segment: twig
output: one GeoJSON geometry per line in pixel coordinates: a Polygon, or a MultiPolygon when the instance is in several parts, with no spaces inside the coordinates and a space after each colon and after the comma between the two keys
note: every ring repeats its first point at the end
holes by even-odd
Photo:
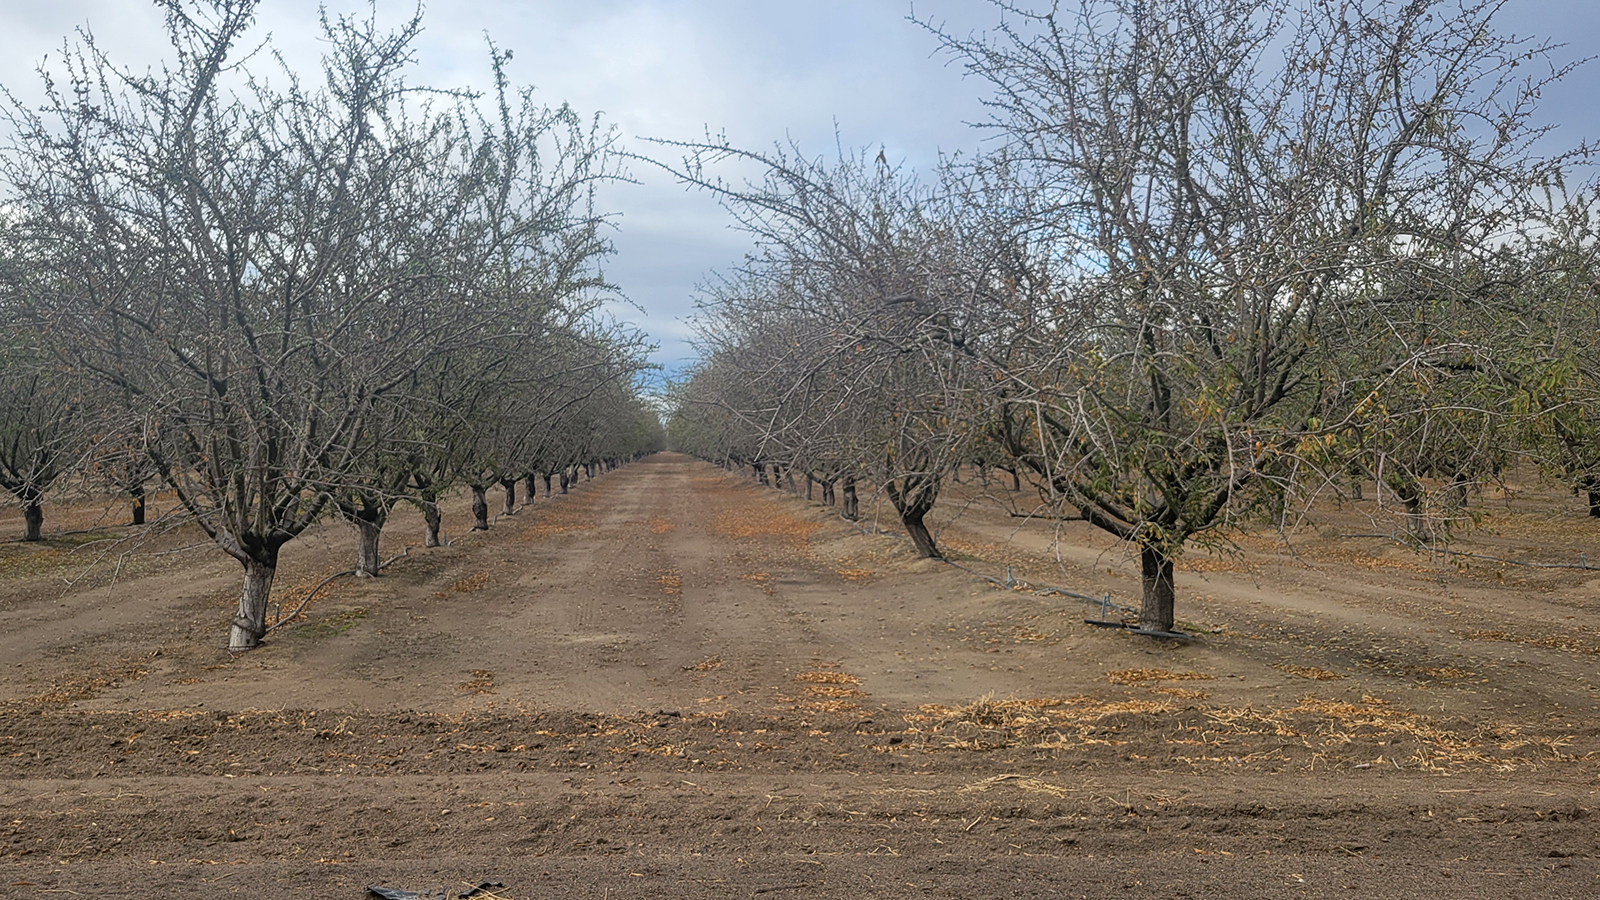
{"type": "MultiPolygon", "coordinates": [[[[333,581],[341,577],[355,575],[358,570],[352,569],[339,572],[329,576],[313,588],[293,611],[286,617],[280,616],[276,622],[267,628],[263,635],[268,634],[298,617],[319,591],[333,581]]],[[[380,571],[402,557],[409,556],[409,545],[400,553],[381,563],[378,567],[380,571]]]]}
{"type": "Polygon", "coordinates": [[[1009,513],[1010,517],[1034,520],[1062,522],[1084,522],[1088,521],[1087,517],[1082,515],[1074,516],[1050,516],[1012,511],[1009,513]]]}

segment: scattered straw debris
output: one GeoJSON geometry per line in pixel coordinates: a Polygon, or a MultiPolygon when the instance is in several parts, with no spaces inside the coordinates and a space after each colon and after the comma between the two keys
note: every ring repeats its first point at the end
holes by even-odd
{"type": "Polygon", "coordinates": [[[661,517],[652,517],[649,521],[649,526],[652,533],[657,534],[662,534],[667,533],[673,530],[674,526],[671,522],[661,517]]]}
{"type": "Polygon", "coordinates": [[[774,698],[774,702],[781,708],[786,707],[809,713],[828,713],[839,714],[859,712],[859,707],[848,699],[842,698],[793,697],[779,696],[774,698]]]}
{"type": "Polygon", "coordinates": [[[1443,666],[1439,667],[1429,667],[1422,669],[1423,673],[1432,677],[1444,679],[1463,679],[1473,677],[1473,672],[1453,666],[1443,666]]]}
{"type": "Polygon", "coordinates": [[[448,590],[453,593],[464,594],[479,591],[492,582],[492,576],[487,572],[478,572],[461,579],[451,584],[448,590]]]}
{"type": "Polygon", "coordinates": [[[682,591],[682,581],[681,576],[674,571],[669,571],[662,575],[657,579],[663,590],[663,593],[669,596],[674,596],[681,595],[682,591]]]}
{"type": "Polygon", "coordinates": [[[817,684],[850,685],[858,685],[862,683],[862,679],[856,676],[836,671],[813,671],[802,673],[794,677],[796,681],[817,684]]]}
{"type": "Polygon", "coordinates": [[[1303,678],[1314,680],[1333,680],[1342,679],[1344,675],[1314,666],[1300,666],[1287,663],[1280,663],[1272,666],[1272,668],[1303,678]]]}
{"type": "Polygon", "coordinates": [[[837,685],[810,685],[805,688],[807,694],[815,696],[824,696],[838,698],[849,698],[865,696],[863,692],[854,688],[837,685]]]}
{"type": "Polygon", "coordinates": [[[1139,668],[1112,671],[1107,673],[1106,678],[1110,683],[1120,685],[1132,685],[1153,682],[1193,680],[1211,680],[1215,677],[1208,674],[1189,672],[1177,672],[1156,668],[1139,668]]]}
{"type": "Polygon", "coordinates": [[[983,779],[958,789],[958,793],[982,793],[1001,786],[1011,787],[1026,792],[1046,794],[1061,800],[1078,791],[1065,788],[1028,776],[1016,774],[1000,774],[983,779]]]}
{"type": "Polygon", "coordinates": [[[871,578],[875,574],[872,570],[863,568],[844,568],[836,570],[839,575],[848,581],[859,581],[871,578]]]}
{"type": "Polygon", "coordinates": [[[1536,637],[1510,634],[1504,631],[1488,630],[1472,630],[1457,632],[1458,636],[1464,640],[1485,641],[1498,641],[1522,644],[1523,645],[1591,655],[1600,655],[1600,644],[1582,641],[1569,636],[1536,637]]]}
{"type": "Polygon", "coordinates": [[[736,538],[776,537],[797,545],[804,545],[813,533],[822,527],[819,523],[803,521],[787,514],[772,505],[764,504],[757,508],[747,504],[718,513],[711,524],[711,531],[722,536],[736,538]]]}
{"type": "Polygon", "coordinates": [[[714,670],[720,668],[724,662],[720,656],[712,656],[694,664],[681,667],[685,671],[691,671],[702,672],[714,670]]]}
{"type": "Polygon", "coordinates": [[[931,745],[948,749],[997,749],[1018,745],[1044,748],[1127,743],[1110,735],[1121,729],[1121,724],[1113,722],[1107,727],[1107,720],[1128,716],[1171,712],[1173,707],[1163,702],[1143,700],[1108,702],[1087,697],[1010,699],[1000,700],[987,696],[963,707],[952,707],[936,704],[919,706],[919,713],[905,716],[909,723],[926,727],[931,745]]]}
{"type": "Polygon", "coordinates": [[[494,673],[489,670],[471,670],[472,680],[458,684],[459,689],[468,693],[487,694],[494,693],[494,673]]]}

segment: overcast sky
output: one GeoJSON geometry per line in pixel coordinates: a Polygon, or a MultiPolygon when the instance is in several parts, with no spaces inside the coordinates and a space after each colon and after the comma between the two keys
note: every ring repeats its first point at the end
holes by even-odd
{"type": "MultiPolygon", "coordinates": [[[[431,0],[413,81],[444,87],[484,87],[489,84],[484,35],[516,54],[509,71],[515,82],[535,85],[546,103],[570,102],[580,112],[600,112],[617,126],[629,148],[650,152],[640,137],[688,139],[723,131],[735,145],[759,149],[792,138],[812,155],[832,152],[835,129],[845,147],[884,147],[890,159],[924,169],[943,151],[972,151],[982,139],[967,123],[982,119],[982,86],[938,53],[935,39],[907,19],[914,9],[908,0],[480,0],[431,0]]],[[[749,245],[712,198],[685,190],[658,169],[634,164],[635,184],[614,186],[603,200],[616,213],[615,255],[606,265],[608,274],[643,311],[625,311],[662,345],[654,359],[674,371],[694,356],[685,339],[696,286],[710,270],[733,267],[749,245]]],[[[0,82],[24,98],[38,96],[37,62],[58,50],[71,29],[86,24],[117,57],[142,66],[160,59],[167,49],[158,13],[140,0],[0,0],[0,82]]],[[[1595,0],[1507,0],[1502,27],[1517,34],[1542,33],[1568,42],[1570,58],[1600,47],[1600,3],[1595,0]]],[[[258,26],[295,66],[313,70],[319,51],[316,0],[263,0],[258,26]]],[[[1590,64],[1544,101],[1548,116],[1569,140],[1600,135],[1600,115],[1594,102],[1600,67],[1590,64]]],[[[932,18],[963,34],[990,26],[997,16],[985,0],[921,0],[914,5],[917,18],[932,18]]],[[[377,0],[380,20],[398,25],[413,9],[410,3],[377,0]]],[[[364,12],[366,2],[326,0],[330,12],[364,12]]]]}

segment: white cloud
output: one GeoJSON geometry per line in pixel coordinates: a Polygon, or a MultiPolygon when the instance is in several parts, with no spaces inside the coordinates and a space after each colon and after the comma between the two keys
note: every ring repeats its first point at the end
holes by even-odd
{"type": "MultiPolygon", "coordinates": [[[[487,87],[490,81],[484,32],[516,55],[509,69],[515,82],[535,84],[546,103],[569,102],[581,112],[604,111],[632,149],[650,152],[639,137],[691,139],[723,130],[735,144],[760,150],[792,137],[812,154],[832,153],[836,126],[846,148],[883,145],[891,158],[926,168],[940,151],[977,147],[979,136],[962,123],[983,118],[979,84],[962,78],[960,69],[934,55],[937,41],[905,18],[912,6],[905,0],[811,0],[805,3],[697,0],[434,0],[426,8],[414,81],[445,87],[487,87]]],[[[635,163],[636,185],[614,185],[603,194],[609,208],[622,212],[608,273],[646,313],[641,322],[663,343],[658,359],[675,362],[689,355],[680,319],[690,313],[694,289],[710,269],[734,265],[749,245],[711,198],[686,191],[662,171],[635,163]]],[[[38,96],[33,65],[87,20],[110,52],[142,69],[167,53],[158,12],[136,0],[57,0],[7,3],[0,11],[0,81],[23,97],[38,96]]],[[[1600,44],[1600,5],[1588,0],[1519,0],[1506,10],[1506,28],[1521,33],[1558,28],[1574,54],[1600,44]]],[[[293,67],[313,74],[320,49],[317,0],[263,0],[258,33],[268,32],[293,67]]],[[[946,21],[956,33],[980,30],[998,19],[993,7],[978,0],[918,0],[918,15],[946,21]]],[[[1546,100],[1556,122],[1569,119],[1566,138],[1593,132],[1586,96],[1595,77],[1591,69],[1546,100]]],[[[398,26],[414,9],[408,1],[382,0],[379,18],[398,26]]],[[[325,0],[332,13],[366,14],[365,0],[325,0]]]]}

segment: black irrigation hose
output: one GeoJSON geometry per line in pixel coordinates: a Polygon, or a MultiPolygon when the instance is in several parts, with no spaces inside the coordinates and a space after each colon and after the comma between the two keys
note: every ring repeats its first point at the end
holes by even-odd
{"type": "MultiPolygon", "coordinates": [[[[276,622],[263,632],[263,637],[297,618],[320,590],[327,585],[338,578],[357,574],[356,568],[339,572],[329,576],[313,588],[296,608],[286,617],[280,615],[276,622]]],[[[408,556],[410,547],[406,547],[402,552],[381,563],[378,567],[379,571],[401,558],[408,556]]]]}
{"type": "Polygon", "coordinates": [[[1576,564],[1546,563],[1531,563],[1474,553],[1418,544],[1400,539],[1395,531],[1387,533],[1369,533],[1339,534],[1340,538],[1373,538],[1386,539],[1403,546],[1436,554],[1458,556],[1528,568],[1545,569],[1567,569],[1587,571],[1600,571],[1600,566],[1588,565],[1584,554],[1580,552],[1580,561],[1576,564]]]}
{"type": "Polygon", "coordinates": [[[987,575],[950,560],[941,558],[942,562],[1003,588],[1010,589],[1018,588],[1042,595],[1058,595],[1102,605],[1102,614],[1109,610],[1125,612],[1139,612],[1138,609],[1109,602],[1109,594],[1098,597],[1054,586],[1037,585],[1012,577],[1009,565],[1006,582],[987,575]]]}

